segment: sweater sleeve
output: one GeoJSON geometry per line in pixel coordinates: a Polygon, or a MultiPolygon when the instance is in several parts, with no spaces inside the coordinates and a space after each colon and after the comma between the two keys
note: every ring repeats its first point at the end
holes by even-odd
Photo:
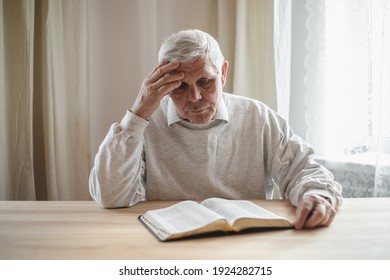
{"type": "Polygon", "coordinates": [[[89,187],[90,193],[94,200],[102,206],[106,208],[129,207],[145,199],[145,165],[144,156],[143,133],[148,124],[148,121],[137,116],[128,110],[120,124],[116,123],[111,126],[95,157],[94,165],[90,173],[89,182],[89,187]]]}
{"type": "Polygon", "coordinates": [[[341,185],[335,181],[332,173],[314,160],[314,152],[311,146],[292,132],[287,123],[280,118],[277,118],[277,124],[274,132],[277,137],[274,142],[276,144],[273,149],[272,164],[272,172],[280,189],[281,194],[290,200],[293,205],[297,206],[302,197],[309,194],[317,194],[329,199],[332,205],[336,208],[342,205],[341,185]]]}

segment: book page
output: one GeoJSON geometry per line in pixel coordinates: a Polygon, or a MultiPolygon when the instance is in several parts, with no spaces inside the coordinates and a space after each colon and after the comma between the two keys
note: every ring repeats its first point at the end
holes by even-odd
{"type": "Polygon", "coordinates": [[[246,200],[230,200],[218,198],[211,198],[204,200],[201,204],[204,206],[226,218],[228,220],[229,224],[233,225],[236,220],[244,218],[250,218],[270,220],[277,219],[285,219],[261,207],[250,201],[246,200]]]}
{"type": "Polygon", "coordinates": [[[174,234],[184,232],[191,231],[195,229],[203,227],[209,224],[218,220],[226,220],[222,216],[216,213],[209,210],[198,203],[193,201],[184,201],[168,207],[161,209],[147,211],[147,214],[159,223],[165,230],[171,234],[174,234]]]}

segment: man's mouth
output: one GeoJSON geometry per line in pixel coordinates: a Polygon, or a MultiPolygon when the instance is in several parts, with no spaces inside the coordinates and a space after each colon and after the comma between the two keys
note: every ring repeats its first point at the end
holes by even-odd
{"type": "Polygon", "coordinates": [[[206,110],[208,109],[206,108],[194,108],[196,109],[192,109],[191,112],[197,114],[202,113],[206,110]]]}

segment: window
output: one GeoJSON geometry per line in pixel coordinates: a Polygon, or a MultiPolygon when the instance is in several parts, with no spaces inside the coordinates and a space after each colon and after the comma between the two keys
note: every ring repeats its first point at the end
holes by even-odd
{"type": "Polygon", "coordinates": [[[305,98],[306,110],[307,139],[316,149],[320,154],[331,155],[344,155],[376,152],[381,137],[389,135],[390,123],[389,109],[383,110],[384,104],[389,104],[389,81],[390,77],[389,66],[389,23],[390,19],[389,10],[389,1],[375,0],[322,0],[320,1],[307,1],[306,5],[309,15],[306,24],[308,35],[306,44],[307,52],[305,60],[306,75],[305,84],[307,90],[305,98]]]}
{"type": "Polygon", "coordinates": [[[343,194],[347,197],[390,196],[390,190],[390,0],[294,0],[292,4],[291,53],[291,82],[290,123],[295,132],[313,145],[319,161],[332,171],[336,179],[343,187],[343,194]]]}

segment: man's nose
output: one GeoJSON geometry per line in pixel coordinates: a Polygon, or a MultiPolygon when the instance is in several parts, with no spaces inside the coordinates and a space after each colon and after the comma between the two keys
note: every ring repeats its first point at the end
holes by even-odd
{"type": "Polygon", "coordinates": [[[188,97],[188,101],[196,103],[194,102],[196,102],[203,98],[202,97],[200,89],[196,86],[191,86],[189,89],[188,97]]]}

